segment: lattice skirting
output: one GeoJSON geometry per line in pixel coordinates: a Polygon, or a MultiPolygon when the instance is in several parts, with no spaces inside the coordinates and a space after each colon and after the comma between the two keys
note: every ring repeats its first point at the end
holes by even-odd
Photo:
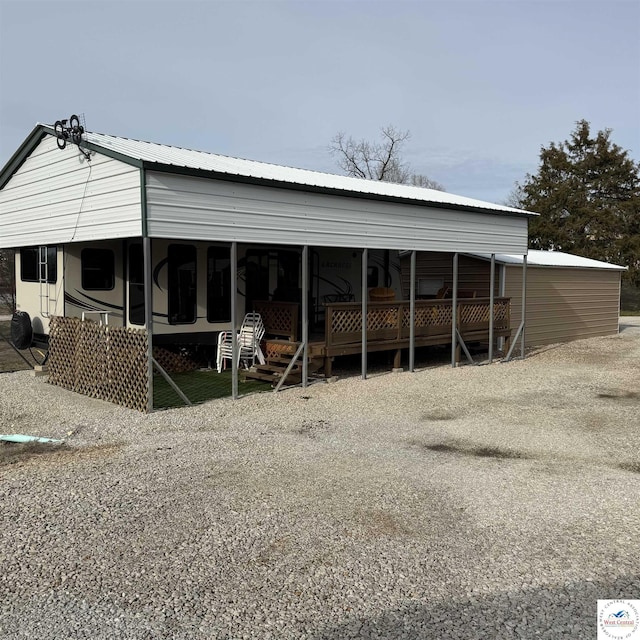
{"type": "Polygon", "coordinates": [[[53,317],[50,322],[48,376],[49,383],[92,397],[105,400],[143,412],[148,410],[147,334],[145,330],[103,326],[91,321],[82,321],[76,318],[53,317]]]}
{"type": "Polygon", "coordinates": [[[265,353],[267,359],[277,358],[283,356],[293,356],[298,348],[298,343],[290,342],[266,340],[266,349],[265,353]]]}

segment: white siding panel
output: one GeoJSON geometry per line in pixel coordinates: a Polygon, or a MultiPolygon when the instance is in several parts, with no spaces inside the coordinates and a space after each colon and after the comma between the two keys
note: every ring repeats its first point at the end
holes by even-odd
{"type": "Polygon", "coordinates": [[[369,200],[345,196],[330,195],[153,172],[147,172],[148,231],[152,237],[299,245],[429,250],[440,251],[525,253],[527,244],[527,219],[522,217],[468,212],[369,200]]]}
{"type": "Polygon", "coordinates": [[[93,155],[90,164],[84,160],[74,145],[68,145],[64,151],[59,150],[54,137],[46,137],[26,160],[0,193],[0,247],[14,247],[75,241],[140,236],[142,228],[140,174],[139,169],[99,154],[93,155]]]}

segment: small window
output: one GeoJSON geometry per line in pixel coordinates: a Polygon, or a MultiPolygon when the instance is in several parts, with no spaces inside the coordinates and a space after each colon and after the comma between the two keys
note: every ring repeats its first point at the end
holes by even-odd
{"type": "Polygon", "coordinates": [[[115,283],[115,258],[113,250],[103,249],[83,249],[81,253],[82,288],[85,290],[113,290],[115,283]]]}
{"type": "Polygon", "coordinates": [[[43,246],[35,247],[24,248],[20,250],[21,274],[21,280],[25,282],[46,282],[50,284],[56,283],[57,279],[57,248],[54,246],[47,247],[43,246]]]}
{"type": "Polygon", "coordinates": [[[207,322],[230,322],[231,316],[230,248],[226,247],[209,247],[207,254],[207,322]]]}
{"type": "Polygon", "coordinates": [[[197,318],[196,256],[196,248],[192,245],[171,244],[168,249],[168,318],[170,324],[184,324],[195,323],[197,318]]]}

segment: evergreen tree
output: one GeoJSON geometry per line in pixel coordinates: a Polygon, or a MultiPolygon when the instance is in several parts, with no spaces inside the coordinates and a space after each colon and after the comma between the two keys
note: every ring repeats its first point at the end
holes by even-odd
{"type": "Polygon", "coordinates": [[[640,285],[640,164],[635,163],[624,150],[610,140],[611,130],[607,129],[592,136],[589,123],[581,119],[567,141],[541,148],[539,171],[534,175],[528,174],[522,184],[517,184],[512,198],[520,207],[541,214],[530,221],[529,236],[531,248],[559,250],[630,267],[625,277],[631,284],[640,285]]]}

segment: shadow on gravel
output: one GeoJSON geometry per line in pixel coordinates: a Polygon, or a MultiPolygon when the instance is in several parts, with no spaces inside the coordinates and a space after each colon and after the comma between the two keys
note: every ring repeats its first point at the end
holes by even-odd
{"type": "Polygon", "coordinates": [[[484,458],[509,459],[530,459],[534,457],[522,452],[494,447],[479,447],[440,443],[429,445],[413,441],[409,443],[413,446],[419,446],[433,452],[475,457],[484,458]]]}
{"type": "Polygon", "coordinates": [[[30,461],[53,461],[62,463],[85,458],[110,455],[120,449],[123,445],[99,445],[88,447],[71,447],[63,443],[59,444],[51,444],[34,442],[21,444],[17,443],[0,442],[0,466],[8,465],[30,461]]]}
{"type": "Polygon", "coordinates": [[[622,470],[627,471],[634,473],[640,474],[640,462],[634,462],[630,463],[621,463],[616,467],[622,470]]]}
{"type": "Polygon", "coordinates": [[[329,429],[329,425],[327,421],[321,419],[319,420],[304,420],[299,428],[294,431],[298,434],[306,436],[310,438],[314,438],[317,433],[328,430],[329,429]]]}
{"type": "Polygon", "coordinates": [[[640,392],[633,391],[627,390],[613,390],[611,391],[598,393],[596,397],[603,399],[611,399],[618,400],[635,399],[640,398],[640,392]]]}
{"type": "Polygon", "coordinates": [[[409,603],[401,608],[385,610],[373,617],[348,616],[340,623],[320,629],[306,637],[316,640],[346,640],[360,638],[376,640],[398,640],[407,638],[465,640],[492,638],[594,638],[596,634],[597,599],[626,599],[636,597],[640,589],[640,575],[628,575],[607,583],[586,581],[570,582],[563,585],[467,598],[452,599],[443,603],[426,604],[422,602],[409,603]]]}
{"type": "Polygon", "coordinates": [[[442,421],[453,420],[459,417],[462,417],[462,414],[458,415],[450,411],[437,409],[431,412],[423,414],[422,420],[427,421],[442,421]]]}

